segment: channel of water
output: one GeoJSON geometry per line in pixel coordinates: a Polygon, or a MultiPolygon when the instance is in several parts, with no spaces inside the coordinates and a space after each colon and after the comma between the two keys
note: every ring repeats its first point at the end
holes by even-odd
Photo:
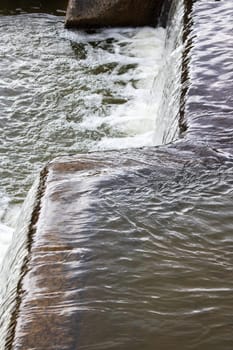
{"type": "MultiPolygon", "coordinates": [[[[166,142],[172,141],[177,135],[178,126],[177,107],[173,111],[173,123],[161,118],[166,92],[172,87],[167,81],[168,75],[174,87],[181,79],[180,67],[182,55],[182,23],[183,13],[182,8],[174,9],[177,13],[174,19],[174,12],[171,17],[176,23],[172,35],[163,28],[127,28],[103,29],[88,33],[81,31],[68,31],[63,28],[63,18],[55,15],[22,13],[18,8],[16,14],[10,14],[5,10],[0,22],[0,31],[2,31],[1,62],[1,104],[2,108],[1,127],[1,209],[0,264],[12,239],[12,232],[16,229],[10,251],[5,259],[1,274],[3,280],[8,278],[8,266],[14,275],[10,278],[11,292],[3,285],[0,290],[4,320],[1,321],[1,348],[5,342],[3,335],[7,330],[14,304],[14,287],[20,274],[20,269],[26,255],[26,228],[30,221],[30,214],[33,210],[33,199],[27,198],[23,215],[21,207],[22,203],[35,177],[47,161],[59,156],[97,150],[101,151],[106,150],[158,145],[164,143],[163,135],[169,128],[173,130],[166,142]],[[4,293],[11,294],[9,299],[4,293]],[[21,217],[17,220],[19,211],[21,217]],[[171,64],[175,56],[176,61],[171,64]]],[[[178,104],[180,93],[176,91],[174,98],[178,104]]],[[[35,189],[30,196],[35,199],[35,189]]]]}
{"type": "Polygon", "coordinates": [[[178,126],[177,109],[179,102],[179,92],[175,91],[172,98],[173,111],[167,107],[165,101],[169,92],[167,77],[175,77],[169,81],[179,88],[180,74],[179,65],[181,64],[182,50],[181,29],[182,9],[174,19],[175,24],[172,38],[164,28],[131,28],[103,29],[90,34],[79,31],[68,31],[63,28],[64,17],[42,14],[30,14],[6,15],[1,17],[0,29],[2,38],[1,49],[1,105],[2,109],[1,122],[1,141],[0,148],[1,160],[0,177],[1,205],[0,209],[1,231],[1,247],[3,256],[12,233],[11,228],[15,227],[18,214],[22,203],[35,177],[46,162],[58,156],[81,153],[89,151],[116,149],[157,145],[172,141],[177,135],[178,126]],[[164,110],[168,110],[167,115],[172,114],[171,123],[168,117],[163,118],[164,110]]]}
{"type": "MultiPolygon", "coordinates": [[[[19,22],[26,16],[36,20],[37,26],[45,19],[47,28],[53,23],[52,43],[57,32],[62,45],[48,45],[49,53],[43,66],[48,67],[53,50],[62,54],[51,63],[56,67],[62,65],[69,46],[72,55],[68,67],[77,68],[76,80],[72,78],[72,105],[68,99],[66,107],[70,106],[71,125],[82,126],[82,141],[80,151],[110,149],[119,145],[129,147],[121,151],[104,152],[61,159],[57,163],[57,168],[64,169],[56,179],[56,169],[50,175],[50,190],[54,197],[51,202],[46,224],[40,222],[39,234],[48,232],[58,233],[58,240],[54,247],[57,256],[64,254],[67,260],[63,272],[56,270],[56,265],[48,265],[49,271],[54,272],[54,278],[71,284],[62,284],[58,294],[48,273],[33,273],[33,260],[31,274],[34,288],[28,289],[28,277],[24,282],[25,289],[29,291],[29,300],[24,299],[20,319],[25,323],[17,325],[15,341],[26,341],[33,348],[33,333],[39,344],[47,343],[39,331],[32,327],[37,318],[43,321],[45,316],[56,325],[46,323],[48,337],[55,332],[51,349],[62,348],[96,349],[149,350],[157,348],[161,350],[189,349],[208,350],[232,350],[232,274],[233,270],[232,221],[232,162],[230,117],[232,113],[232,100],[229,93],[230,85],[225,89],[226,81],[231,81],[229,51],[224,51],[225,46],[231,47],[231,42],[223,42],[222,38],[229,38],[232,9],[231,1],[220,2],[214,1],[192,3],[187,0],[184,17],[185,29],[182,39],[188,38],[183,54],[182,75],[182,104],[179,111],[176,102],[180,95],[179,83],[159,84],[143,74],[139,81],[129,74],[145,72],[151,63],[140,57],[142,53],[134,39],[144,35],[147,29],[139,30],[107,31],[83,34],[72,33],[57,29],[61,24],[55,16],[21,15],[19,22]],[[98,111],[100,106],[96,91],[103,82],[112,88],[112,81],[109,76],[118,78],[120,67],[102,67],[89,73],[95,75],[94,99],[89,110],[89,91],[75,90],[83,81],[80,77],[80,64],[97,52],[104,50],[111,54],[117,48],[119,54],[128,57],[129,47],[135,61],[132,69],[128,67],[124,73],[131,88],[137,90],[136,94],[128,94],[127,84],[122,84],[120,101],[100,110],[107,122],[103,128],[98,111]],[[145,116],[144,96],[153,96],[149,109],[155,111],[158,118],[163,114],[164,101],[169,105],[167,94],[174,89],[174,115],[158,143],[174,142],[164,147],[145,147],[139,150],[138,145],[151,146],[157,144],[151,130],[140,127],[142,120],[138,117],[139,125],[135,130],[129,118],[121,125],[117,118],[122,117],[135,106],[135,114],[139,103],[145,116]],[[78,176],[71,164],[76,161],[93,164],[93,170],[85,169],[78,176]],[[84,111],[90,111],[77,121],[75,117],[80,102],[75,104],[80,95],[83,100],[84,111]],[[177,126],[174,122],[179,114],[183,117],[179,121],[183,132],[177,142],[177,126]],[[45,309],[43,302],[59,298],[60,303],[45,309]],[[34,308],[33,321],[29,314],[36,299],[38,309],[34,308]],[[164,98],[160,92],[156,95],[158,85],[165,87],[164,98]],[[77,209],[72,203],[75,192],[78,198],[77,209]],[[102,171],[94,169],[102,162],[106,162],[102,171]],[[193,21],[195,25],[191,39],[188,35],[193,21]],[[59,198],[61,188],[64,192],[61,208],[59,198]],[[209,19],[210,13],[217,19],[210,24],[209,19]],[[23,332],[26,326],[28,335],[22,340],[23,332]],[[154,103],[157,95],[163,104],[154,103]],[[112,121],[109,115],[116,116],[116,123],[112,121]],[[139,141],[141,136],[146,140],[142,145],[139,141]],[[64,42],[68,45],[64,54],[63,48],[64,42]],[[191,70],[184,69],[190,63],[191,70]],[[102,80],[105,74],[108,80],[102,80]],[[127,101],[121,100],[126,95],[127,101]],[[209,36],[206,42],[206,32],[209,36]]],[[[47,103],[59,101],[65,65],[55,83],[60,89],[57,97],[52,85],[49,90],[54,93],[47,101],[45,93],[35,86],[32,94],[36,96],[34,110],[35,114],[42,104],[46,112],[40,120],[50,115],[46,122],[51,128],[44,129],[42,122],[39,130],[52,130],[55,136],[43,138],[59,147],[46,148],[47,143],[42,144],[43,158],[30,163],[31,173],[27,169],[28,154],[35,156],[32,151],[24,155],[24,175],[10,184],[6,181],[10,176],[2,177],[7,185],[2,187],[9,197],[3,201],[5,206],[3,220],[11,216],[9,208],[17,208],[42,163],[54,155],[78,153],[77,142],[63,146],[66,119],[52,119],[47,103]]],[[[49,32],[41,30],[42,37],[37,38],[37,50],[32,50],[30,55],[47,56],[44,50],[38,51],[44,36],[49,38],[49,32]]],[[[181,51],[179,44],[172,44],[171,55],[176,63],[181,51]]],[[[36,258],[36,249],[47,240],[46,235],[34,244],[36,258]]],[[[34,74],[42,73],[35,63],[32,67],[34,74]]],[[[64,113],[66,99],[62,99],[61,109],[64,113]]],[[[165,38],[164,32],[161,28],[158,39],[165,38]]],[[[6,318],[1,330],[8,327],[6,318]]],[[[174,67],[174,72],[179,72],[179,64],[174,67]]],[[[157,81],[163,76],[158,70],[157,81]]],[[[30,82],[30,78],[25,80],[25,87],[30,82]]],[[[10,300],[6,310],[12,306],[10,300]]],[[[43,257],[49,260],[49,253],[43,257]]],[[[38,144],[35,139],[35,150],[38,144]]],[[[32,119],[36,122],[36,114],[32,119]]]]}

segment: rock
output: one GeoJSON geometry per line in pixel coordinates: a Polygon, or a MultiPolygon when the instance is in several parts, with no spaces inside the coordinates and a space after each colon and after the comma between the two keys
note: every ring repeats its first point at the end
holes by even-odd
{"type": "Polygon", "coordinates": [[[72,27],[85,28],[108,26],[133,26],[156,25],[164,0],[92,0],[69,0],[67,11],[65,26],[68,28],[72,27]]]}

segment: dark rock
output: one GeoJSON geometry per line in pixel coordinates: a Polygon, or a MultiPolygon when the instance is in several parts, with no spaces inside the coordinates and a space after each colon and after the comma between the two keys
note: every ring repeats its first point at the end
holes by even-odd
{"type": "Polygon", "coordinates": [[[84,28],[108,26],[133,26],[156,25],[164,0],[91,0],[69,0],[65,26],[68,27],[75,27],[84,28]]]}

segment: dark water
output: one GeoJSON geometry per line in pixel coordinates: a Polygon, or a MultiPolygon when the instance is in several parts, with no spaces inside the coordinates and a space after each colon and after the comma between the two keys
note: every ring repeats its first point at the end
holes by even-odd
{"type": "MultiPolygon", "coordinates": [[[[183,67],[183,107],[181,111],[183,132],[179,141],[166,147],[148,148],[83,156],[78,158],[97,164],[96,168],[81,172],[78,177],[73,166],[51,176],[48,198],[50,212],[42,214],[50,220],[42,221],[39,233],[46,233],[33,246],[35,257],[43,253],[50,263],[45,267],[39,264],[31,268],[31,276],[34,286],[29,297],[25,299],[22,314],[26,326],[19,325],[17,337],[35,332],[37,344],[47,344],[52,349],[59,349],[170,350],[231,350],[233,346],[233,220],[232,216],[233,198],[232,118],[233,114],[232,99],[232,26],[233,6],[231,0],[219,1],[196,1],[192,7],[190,1],[185,1],[186,19],[191,19],[186,46],[187,50],[183,67]],[[58,329],[53,329],[53,323],[47,322],[45,335],[38,330],[30,328],[36,319],[43,323],[44,319],[57,320],[58,329]],[[50,264],[54,256],[61,260],[58,264],[50,264]],[[30,297],[35,310],[32,316],[30,305],[30,297]],[[100,172],[98,167],[102,162],[106,164],[100,172]],[[51,255],[45,252],[51,246],[51,255]],[[56,276],[57,285],[50,276],[56,276]],[[49,301],[49,306],[41,308],[49,301]]],[[[36,347],[32,336],[28,348],[36,347]]],[[[45,349],[42,345],[38,349],[45,349]]]]}
{"type": "Polygon", "coordinates": [[[0,14],[9,15],[19,14],[26,13],[32,13],[34,12],[37,13],[39,12],[44,13],[42,12],[59,15],[64,15],[67,7],[68,1],[69,0],[51,0],[53,1],[41,0],[1,0],[0,7],[0,14]]]}

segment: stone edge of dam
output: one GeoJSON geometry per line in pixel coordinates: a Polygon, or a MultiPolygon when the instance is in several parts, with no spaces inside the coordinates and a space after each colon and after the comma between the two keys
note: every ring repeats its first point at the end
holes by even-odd
{"type": "MultiPolygon", "coordinates": [[[[70,289],[75,281],[69,280],[63,265],[64,259],[69,266],[78,256],[73,246],[65,238],[62,228],[69,216],[68,213],[72,212],[81,218],[82,213],[86,213],[89,196],[96,184],[115,176],[121,176],[123,172],[135,171],[144,167],[144,160],[149,160],[154,167],[165,169],[168,161],[172,164],[178,164],[182,167],[185,160],[193,159],[197,163],[210,158],[214,160],[221,156],[221,148],[226,149],[228,144],[219,146],[218,141],[211,138],[207,144],[203,140],[207,135],[199,131],[202,123],[201,118],[203,112],[200,108],[197,114],[197,106],[192,103],[192,96],[206,77],[200,73],[196,83],[189,74],[190,57],[195,51],[192,32],[193,20],[190,14],[193,13],[193,1],[185,0],[184,27],[184,37],[185,49],[183,57],[182,84],[180,115],[180,130],[181,138],[173,144],[149,149],[148,148],[126,151],[113,151],[61,158],[53,161],[43,170],[40,183],[37,188],[37,204],[35,204],[27,234],[27,254],[22,265],[15,301],[15,306],[12,314],[5,348],[0,350],[24,349],[34,348],[35,341],[40,350],[48,348],[52,338],[56,337],[61,349],[72,349],[77,346],[77,335],[74,325],[77,320],[77,314],[65,315],[62,319],[58,317],[56,312],[47,315],[46,309],[51,301],[42,292],[39,297],[35,289],[42,290],[43,285],[53,292],[60,291],[61,295],[56,295],[52,301],[54,307],[64,305],[62,293],[65,293],[65,287],[68,282],[70,289]],[[54,224],[54,216],[55,212],[60,221],[61,226],[54,224]],[[189,129],[192,119],[196,121],[189,135],[189,129]],[[52,275],[58,275],[57,279],[51,279],[52,275]],[[31,317],[27,318],[29,310],[31,310],[31,317]],[[201,137],[193,138],[200,133],[201,137]],[[59,333],[63,326],[63,333],[59,333]],[[141,161],[138,156],[140,152],[141,161]]],[[[81,224],[76,223],[78,232],[82,229],[81,224]]],[[[195,64],[200,63],[201,58],[196,58],[195,64]]],[[[198,12],[195,16],[199,16],[198,12]]]]}
{"type": "Polygon", "coordinates": [[[112,27],[137,26],[156,25],[158,21],[162,8],[163,4],[169,2],[169,0],[144,0],[143,2],[140,0],[97,0],[93,1],[85,0],[69,0],[66,15],[65,24],[66,28],[85,28],[108,27],[112,27]]]}
{"type": "MultiPolygon", "coordinates": [[[[5,346],[2,350],[24,349],[34,348],[35,343],[40,350],[50,347],[51,339],[56,338],[60,349],[73,349],[76,345],[75,319],[73,317],[66,319],[60,319],[56,313],[48,316],[45,310],[49,303],[46,297],[36,299],[34,285],[40,274],[43,282],[48,288],[60,290],[62,285],[67,285],[66,276],[59,261],[64,261],[64,252],[70,249],[59,237],[59,226],[53,238],[49,233],[55,231],[51,221],[51,214],[53,210],[48,209],[49,205],[53,206],[53,202],[57,202],[58,207],[64,199],[62,193],[66,196],[69,192],[67,178],[63,178],[64,174],[71,179],[70,174],[76,178],[81,187],[85,186],[86,178],[91,179],[95,182],[97,178],[105,178],[125,171],[144,167],[144,161],[140,162],[137,155],[131,156],[139,151],[143,159],[153,158],[158,167],[163,169],[164,165],[160,166],[160,157],[164,157],[164,163],[168,159],[172,162],[176,161],[173,156],[173,147],[161,146],[145,151],[141,149],[134,151],[108,151],[101,153],[93,153],[55,159],[43,169],[40,175],[40,180],[35,191],[36,197],[26,237],[26,252],[22,264],[16,289],[15,301],[6,336],[5,346]],[[55,269],[50,271],[42,266],[51,266],[51,260],[55,269]],[[51,279],[52,274],[57,274],[57,279],[51,279]],[[30,309],[30,318],[26,316],[30,309]],[[53,246],[55,239],[57,247],[53,246]],[[56,270],[58,264],[60,272],[56,270]],[[60,186],[55,184],[60,181],[60,186]]],[[[168,7],[164,7],[166,13],[163,13],[163,22],[167,17],[168,7]]],[[[65,220],[65,214],[61,212],[59,216],[61,220],[65,220]]],[[[54,302],[58,305],[63,302],[55,297],[54,302]]],[[[74,196],[77,200],[79,196],[78,191],[74,196]]],[[[76,0],[71,0],[68,6],[72,4],[76,0]]],[[[182,140],[179,146],[182,150],[182,140]]],[[[77,211],[83,210],[78,208],[77,211]]]]}

